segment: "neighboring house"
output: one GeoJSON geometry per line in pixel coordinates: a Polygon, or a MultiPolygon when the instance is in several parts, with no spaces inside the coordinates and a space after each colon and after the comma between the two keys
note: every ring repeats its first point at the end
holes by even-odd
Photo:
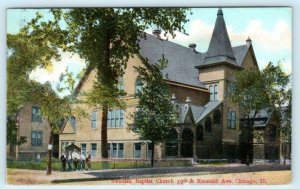
{"type": "Polygon", "coordinates": [[[24,159],[31,160],[40,159],[47,156],[47,149],[49,141],[50,135],[50,127],[49,122],[41,118],[41,111],[40,106],[27,104],[20,108],[18,111],[16,119],[18,126],[18,132],[17,137],[23,136],[26,137],[26,143],[16,146],[15,155],[15,159],[24,159]]]}
{"type": "MultiPolygon", "coordinates": [[[[124,98],[127,107],[122,110],[114,109],[109,111],[107,120],[108,144],[109,158],[128,158],[145,159],[151,157],[151,149],[153,145],[147,141],[139,140],[137,135],[127,129],[127,124],[132,122],[131,114],[136,110],[138,102],[135,93],[141,89],[141,83],[138,79],[138,75],[133,66],[143,66],[142,61],[147,60],[153,65],[164,56],[168,61],[168,65],[163,74],[173,96],[172,99],[177,106],[180,113],[180,121],[174,127],[164,143],[157,145],[156,149],[155,158],[193,157],[197,159],[238,159],[240,130],[240,112],[238,107],[227,100],[226,95],[232,90],[233,73],[238,70],[258,67],[251,41],[249,37],[244,45],[232,47],[227,31],[221,8],[217,14],[215,25],[207,52],[203,53],[196,51],[196,44],[191,44],[186,47],[160,38],[160,30],[155,30],[152,35],[147,34],[145,39],[140,40],[140,53],[129,60],[126,70],[119,84],[128,93],[124,98]]],[[[86,117],[72,117],[68,123],[62,128],[60,135],[60,155],[71,142],[80,147],[83,152],[89,151],[94,158],[101,158],[101,110],[89,105],[78,105],[90,115],[86,117]]],[[[84,98],[79,94],[91,90],[96,77],[95,71],[89,69],[84,75],[76,89],[77,98],[84,98]]]]}

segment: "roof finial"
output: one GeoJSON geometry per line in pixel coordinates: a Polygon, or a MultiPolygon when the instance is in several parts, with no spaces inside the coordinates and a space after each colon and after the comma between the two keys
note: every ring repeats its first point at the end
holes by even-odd
{"type": "Polygon", "coordinates": [[[220,16],[218,15],[222,15],[223,17],[223,13],[222,8],[219,8],[217,15],[220,16]]]}

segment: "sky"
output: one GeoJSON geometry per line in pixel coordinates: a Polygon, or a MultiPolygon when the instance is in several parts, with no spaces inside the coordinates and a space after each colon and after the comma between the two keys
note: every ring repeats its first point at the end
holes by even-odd
{"type": "MultiPolygon", "coordinates": [[[[254,8],[222,8],[229,37],[233,46],[244,45],[249,36],[251,39],[258,64],[261,70],[270,62],[276,64],[280,61],[283,69],[286,73],[291,74],[292,66],[292,9],[287,7],[283,8],[276,7],[270,8],[254,8]]],[[[189,13],[187,16],[190,21],[185,26],[187,35],[176,31],[176,39],[169,38],[167,40],[175,42],[187,47],[191,43],[196,43],[196,50],[202,52],[206,52],[208,47],[216,19],[218,8],[193,8],[191,16],[189,13]]],[[[73,72],[76,76],[85,66],[85,61],[80,59],[78,55],[72,55],[69,53],[64,53],[60,62],[53,61],[53,68],[49,70],[38,68],[30,74],[30,78],[39,81],[43,83],[49,81],[55,84],[59,81],[59,76],[67,71],[73,72]]],[[[7,9],[7,33],[17,33],[22,26],[28,21],[35,16],[36,9],[7,9]]],[[[45,20],[52,18],[46,9],[40,9],[43,15],[45,20]]],[[[145,32],[151,33],[151,29],[145,32]]]]}

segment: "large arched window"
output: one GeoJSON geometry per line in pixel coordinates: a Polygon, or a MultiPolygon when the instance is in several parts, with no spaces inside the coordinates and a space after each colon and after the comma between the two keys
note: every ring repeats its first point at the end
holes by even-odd
{"type": "Polygon", "coordinates": [[[202,125],[198,125],[196,129],[196,140],[199,141],[203,141],[203,137],[204,133],[203,130],[203,126],[202,125]]]}
{"type": "Polygon", "coordinates": [[[172,128],[174,129],[171,129],[166,138],[167,139],[165,145],[166,143],[166,156],[177,156],[178,154],[178,143],[177,138],[178,140],[178,135],[176,129],[172,128]]]}
{"type": "Polygon", "coordinates": [[[142,92],[143,84],[143,83],[140,77],[137,77],[135,85],[135,94],[141,93],[142,92]]]}
{"type": "Polygon", "coordinates": [[[220,124],[221,122],[222,114],[221,116],[221,111],[219,110],[215,110],[213,116],[213,120],[215,124],[220,124]]]}
{"type": "Polygon", "coordinates": [[[211,132],[212,130],[212,122],[210,117],[207,117],[205,121],[205,131],[207,132],[211,132]]]}

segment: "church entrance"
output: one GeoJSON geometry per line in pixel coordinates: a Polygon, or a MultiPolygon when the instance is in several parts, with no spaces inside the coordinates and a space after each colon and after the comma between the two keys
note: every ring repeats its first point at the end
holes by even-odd
{"type": "Polygon", "coordinates": [[[181,156],[184,157],[193,157],[193,140],[194,136],[192,130],[188,128],[185,128],[183,131],[182,135],[181,152],[181,156]]]}

